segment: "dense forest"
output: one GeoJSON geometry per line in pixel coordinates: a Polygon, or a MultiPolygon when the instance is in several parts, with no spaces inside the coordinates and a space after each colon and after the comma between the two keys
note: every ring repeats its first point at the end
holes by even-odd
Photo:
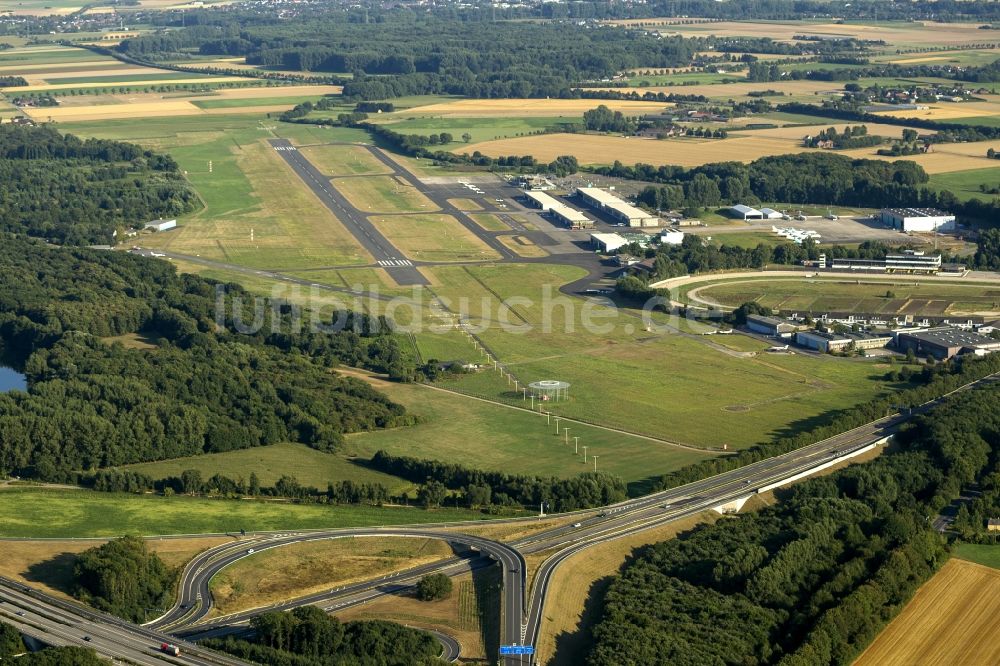
{"type": "Polygon", "coordinates": [[[16,473],[49,480],[74,480],[80,470],[292,441],[329,451],[339,447],[343,433],[409,424],[413,418],[366,383],[331,372],[340,363],[373,368],[405,380],[414,370],[387,321],[337,312],[327,314],[325,329],[294,325],[300,311],[285,303],[252,298],[237,285],[220,285],[191,275],[180,275],[166,262],[119,252],[52,248],[37,241],[7,236],[0,246],[0,351],[7,362],[25,371],[29,391],[0,394],[0,473],[16,473]],[[154,342],[145,349],[116,343],[113,337],[140,334],[154,342]],[[238,320],[250,323],[257,315],[261,327],[248,330],[238,320]]]}
{"type": "Polygon", "coordinates": [[[581,81],[609,78],[623,69],[638,67],[670,67],[690,64],[700,41],[675,37],[662,38],[644,31],[611,27],[593,28],[570,24],[512,23],[497,24],[459,21],[439,16],[423,17],[403,12],[383,14],[377,30],[368,25],[342,21],[338,15],[254,25],[193,26],[187,29],[127,39],[117,49],[130,57],[156,57],[194,46],[205,55],[245,56],[247,63],[285,71],[318,72],[353,75],[345,84],[345,97],[374,101],[406,95],[439,93],[481,97],[533,97],[570,95],[570,88],[581,81]]]}
{"type": "Polygon", "coordinates": [[[142,623],[164,611],[172,606],[177,572],[168,568],[157,555],[149,550],[142,538],[126,536],[84,551],[77,556],[74,568],[74,596],[100,610],[133,622],[142,623]]]}
{"type": "Polygon", "coordinates": [[[796,485],[774,506],[695,529],[675,539],[641,549],[625,566],[606,593],[602,621],[594,630],[595,644],[587,663],[591,666],[663,663],[803,666],[848,665],[948,557],[944,539],[932,529],[930,519],[966,487],[996,473],[1000,426],[1000,388],[992,386],[955,396],[903,429],[894,448],[875,460],[796,485]]]}
{"type": "Polygon", "coordinates": [[[126,143],[94,139],[82,140],[46,126],[24,126],[7,123],[0,126],[0,230],[37,236],[62,245],[112,244],[114,233],[142,227],[145,222],[191,211],[198,205],[197,196],[184,179],[172,158],[126,143]]]}
{"type": "Polygon", "coordinates": [[[270,666],[434,666],[444,664],[439,658],[441,646],[429,633],[386,621],[359,621],[342,624],[338,619],[313,606],[304,606],[287,613],[269,612],[255,617],[250,621],[254,636],[252,640],[242,640],[233,638],[204,640],[201,644],[253,662],[270,666]]]}

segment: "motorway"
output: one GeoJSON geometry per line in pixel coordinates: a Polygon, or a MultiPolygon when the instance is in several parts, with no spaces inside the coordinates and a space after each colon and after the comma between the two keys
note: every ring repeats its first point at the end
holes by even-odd
{"type": "Polygon", "coordinates": [[[580,523],[548,530],[506,544],[436,529],[416,528],[356,529],[269,535],[253,540],[221,546],[203,553],[185,569],[180,604],[151,626],[183,635],[201,637],[222,635],[245,627],[252,617],[267,610],[283,610],[310,603],[335,612],[409,587],[427,573],[440,572],[455,575],[500,561],[504,570],[502,643],[536,644],[552,574],[565,560],[586,548],[663,525],[733,501],[749,498],[760,488],[841,459],[890,434],[906,417],[894,415],[798,450],[667,491],[581,513],[580,523]],[[202,621],[211,609],[210,577],[246,555],[249,548],[259,551],[307,541],[354,536],[388,535],[436,538],[477,548],[489,558],[460,556],[264,608],[202,621]],[[530,598],[526,598],[524,555],[553,550],[557,551],[540,566],[530,598]]]}
{"type": "MultiPolygon", "coordinates": [[[[537,645],[544,608],[553,574],[568,558],[592,546],[658,527],[688,516],[742,502],[758,493],[824,469],[893,434],[901,423],[937,404],[941,399],[922,404],[908,415],[894,414],[814,444],[693,483],[594,510],[582,511],[578,523],[547,530],[507,543],[444,530],[446,526],[469,528],[470,522],[418,527],[395,527],[268,533],[207,550],[198,556],[183,570],[178,604],[144,628],[31,590],[20,584],[0,578],[0,617],[48,643],[87,645],[109,656],[116,656],[144,664],[164,663],[156,648],[162,641],[180,645],[183,656],[168,663],[230,665],[243,663],[225,655],[217,655],[163,633],[201,638],[245,631],[250,619],[259,613],[311,604],[333,612],[409,588],[422,576],[435,571],[454,576],[483,566],[503,567],[502,644],[537,645]],[[315,540],[367,536],[436,538],[468,548],[447,559],[263,608],[206,620],[212,606],[209,582],[222,569],[254,552],[315,540]],[[524,555],[556,551],[540,565],[528,598],[524,555]]],[[[439,635],[445,657],[457,658],[455,640],[439,635]]],[[[961,391],[997,379],[993,375],[956,390],[961,391]]],[[[509,657],[504,666],[517,664],[519,657],[509,657]]]]}

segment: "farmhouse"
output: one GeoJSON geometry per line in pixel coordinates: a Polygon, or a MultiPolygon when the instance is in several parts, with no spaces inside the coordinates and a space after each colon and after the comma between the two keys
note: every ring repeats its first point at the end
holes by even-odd
{"type": "Polygon", "coordinates": [[[175,228],[177,225],[176,219],[164,220],[160,219],[145,223],[144,228],[154,231],[164,231],[175,228]]]}
{"type": "Polygon", "coordinates": [[[879,217],[882,222],[902,231],[907,232],[953,231],[955,227],[955,215],[936,209],[928,209],[906,208],[892,209],[886,208],[881,211],[879,217]]]}
{"type": "Polygon", "coordinates": [[[756,315],[747,315],[747,328],[751,331],[774,337],[791,338],[794,333],[800,328],[797,325],[778,318],[756,315]]]}
{"type": "Polygon", "coordinates": [[[578,194],[589,207],[605,212],[619,223],[632,227],[645,227],[658,226],[660,222],[659,217],[647,212],[624,201],[607,191],[598,188],[588,187],[582,187],[577,190],[578,194]]]}
{"type": "Polygon", "coordinates": [[[747,220],[752,219],[764,219],[764,213],[761,211],[742,204],[733,205],[729,210],[730,216],[739,219],[747,220]]]}
{"type": "Polygon", "coordinates": [[[902,351],[912,351],[916,354],[933,357],[939,360],[946,360],[958,355],[967,354],[974,354],[981,355],[1000,349],[1000,340],[996,340],[980,334],[955,328],[949,326],[909,332],[903,330],[896,335],[896,347],[902,351]]]}
{"type": "Polygon", "coordinates": [[[590,237],[593,249],[604,254],[609,254],[629,244],[628,240],[618,234],[610,233],[592,233],[590,237]]]}

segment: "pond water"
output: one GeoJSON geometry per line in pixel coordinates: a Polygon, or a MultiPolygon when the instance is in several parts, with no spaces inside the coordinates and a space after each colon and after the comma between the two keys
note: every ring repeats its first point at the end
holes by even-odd
{"type": "Polygon", "coordinates": [[[26,377],[21,373],[8,367],[0,366],[0,392],[8,392],[12,390],[27,390],[26,377]]]}

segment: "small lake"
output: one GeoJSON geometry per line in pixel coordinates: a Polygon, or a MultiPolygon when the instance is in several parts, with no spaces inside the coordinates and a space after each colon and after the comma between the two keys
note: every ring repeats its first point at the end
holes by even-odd
{"type": "Polygon", "coordinates": [[[4,366],[0,366],[0,392],[8,392],[12,390],[16,390],[27,391],[26,377],[23,374],[4,366]]]}

